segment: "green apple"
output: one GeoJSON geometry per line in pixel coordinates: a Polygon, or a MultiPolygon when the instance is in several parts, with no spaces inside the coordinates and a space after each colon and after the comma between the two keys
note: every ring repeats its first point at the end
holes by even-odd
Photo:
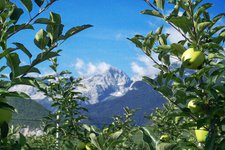
{"type": "Polygon", "coordinates": [[[167,134],[165,134],[160,137],[160,141],[165,142],[166,142],[170,140],[170,136],[167,134]]]}
{"type": "Polygon", "coordinates": [[[201,107],[197,104],[199,100],[198,99],[194,99],[190,101],[189,100],[188,107],[192,113],[197,113],[201,111],[201,107]]]}
{"type": "Polygon", "coordinates": [[[181,58],[182,62],[188,61],[188,63],[186,67],[190,69],[197,69],[204,63],[205,57],[204,53],[200,51],[193,48],[190,48],[183,53],[181,58]]]}
{"type": "Polygon", "coordinates": [[[88,144],[85,146],[86,150],[91,150],[91,149],[88,144]]]}
{"type": "Polygon", "coordinates": [[[208,131],[204,128],[199,128],[201,129],[196,130],[198,129],[195,130],[195,134],[198,142],[203,143],[204,143],[207,137],[208,133],[208,131]]]}

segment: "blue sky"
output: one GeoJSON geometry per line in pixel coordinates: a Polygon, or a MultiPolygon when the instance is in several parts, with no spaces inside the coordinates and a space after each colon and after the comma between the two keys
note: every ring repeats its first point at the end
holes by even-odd
{"type": "MultiPolygon", "coordinates": [[[[153,73],[157,71],[151,65],[151,61],[144,56],[141,50],[137,49],[134,44],[133,44],[125,38],[134,36],[136,34],[142,34],[144,35],[165,23],[158,19],[148,16],[140,14],[140,11],[146,9],[150,9],[148,5],[142,0],[99,0],[95,1],[91,0],[58,0],[49,10],[60,14],[62,18],[62,21],[65,26],[65,29],[69,29],[70,27],[84,24],[91,24],[95,27],[86,30],[78,34],[67,41],[61,46],[62,51],[59,60],[60,68],[61,70],[66,69],[71,70],[76,75],[90,75],[103,70],[111,66],[121,69],[131,77],[141,75],[153,75],[153,73]]],[[[28,48],[32,49],[32,53],[35,54],[40,51],[33,46],[33,37],[35,36],[35,32],[41,28],[37,26],[36,31],[27,31],[21,33],[14,37],[12,41],[16,40],[25,44],[28,48]]],[[[216,0],[212,2],[216,5],[210,11],[212,15],[220,12],[224,12],[225,8],[224,2],[220,0],[216,0]]],[[[169,39],[173,42],[180,38],[169,26],[164,26],[166,27],[165,31],[173,33],[175,35],[169,39]]],[[[50,73],[49,69],[47,64],[43,64],[38,67],[41,67],[44,73],[50,73]]],[[[27,63],[27,59],[23,55],[22,59],[24,63],[27,63]]],[[[169,12],[170,8],[168,7],[165,13],[169,12]]],[[[44,16],[48,16],[48,12],[43,15],[44,16]]],[[[210,2],[209,0],[205,0],[205,2],[210,2]]],[[[26,20],[26,18],[22,18],[22,20],[26,20]]]]}

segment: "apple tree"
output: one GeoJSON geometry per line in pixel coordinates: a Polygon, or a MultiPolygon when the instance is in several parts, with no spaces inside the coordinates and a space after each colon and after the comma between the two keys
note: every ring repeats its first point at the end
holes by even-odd
{"type": "MultiPolygon", "coordinates": [[[[45,122],[44,131],[47,136],[57,135],[55,137],[55,146],[52,148],[63,149],[76,149],[80,144],[88,142],[88,136],[86,130],[82,126],[82,121],[88,118],[83,114],[88,110],[82,106],[83,102],[87,100],[88,98],[82,95],[82,93],[78,91],[78,87],[83,86],[80,82],[82,78],[75,78],[71,76],[71,72],[67,70],[59,72],[57,68],[58,68],[57,58],[51,58],[52,64],[50,67],[53,71],[53,74],[42,77],[42,83],[45,85],[43,89],[40,89],[52,102],[51,106],[53,110],[49,114],[48,116],[44,118],[44,124],[45,122]]],[[[41,147],[44,148],[46,147],[41,147]]]]}
{"type": "MultiPolygon", "coordinates": [[[[51,12],[49,18],[42,18],[40,17],[43,13],[47,11],[50,6],[54,4],[57,0],[37,0],[33,1],[29,0],[21,0],[16,2],[9,0],[0,0],[0,60],[0,129],[1,130],[0,137],[0,148],[6,149],[8,141],[7,138],[9,128],[8,124],[11,119],[12,113],[15,109],[7,103],[7,98],[14,97],[29,98],[29,96],[22,92],[10,91],[10,88],[16,85],[20,84],[33,86],[37,88],[43,88],[41,82],[38,78],[33,77],[28,74],[33,73],[41,74],[41,70],[36,66],[47,61],[52,58],[59,56],[60,51],[59,46],[63,43],[69,38],[81,31],[87,28],[91,27],[91,25],[85,25],[73,27],[67,31],[63,30],[64,26],[61,21],[61,18],[59,14],[51,12]],[[32,54],[31,50],[25,45],[17,41],[20,33],[24,32],[24,30],[30,30],[30,32],[33,30],[37,30],[32,44],[36,46],[40,50],[37,55],[32,54]],[[24,54],[30,62],[25,64],[23,64],[21,59],[24,54]],[[22,8],[18,7],[18,3],[20,3],[24,6],[22,8]],[[22,19],[20,18],[26,18],[27,20],[22,19]]],[[[22,145],[26,145],[24,141],[22,145]]]]}
{"type": "Polygon", "coordinates": [[[198,147],[211,150],[218,149],[224,149],[225,141],[225,132],[224,128],[225,122],[225,76],[225,57],[223,44],[225,40],[225,26],[218,22],[224,17],[225,13],[221,13],[215,16],[211,16],[208,10],[214,5],[210,3],[203,3],[203,0],[171,0],[167,1],[163,0],[152,0],[154,1],[144,0],[150,8],[141,12],[143,14],[151,16],[150,18],[156,17],[163,20],[183,37],[183,39],[176,43],[169,42],[168,37],[172,35],[163,31],[164,26],[159,27],[155,32],[152,31],[145,36],[141,35],[136,35],[132,38],[128,38],[154,62],[154,67],[158,68],[159,72],[155,78],[143,77],[144,80],[167,99],[170,105],[173,105],[182,112],[173,115],[174,118],[180,116],[188,118],[189,122],[183,129],[194,131],[195,130],[198,142],[198,147]],[[173,7],[172,11],[168,14],[163,13],[167,11],[166,7],[173,7]],[[204,139],[199,139],[198,134],[206,135],[204,139]]]}

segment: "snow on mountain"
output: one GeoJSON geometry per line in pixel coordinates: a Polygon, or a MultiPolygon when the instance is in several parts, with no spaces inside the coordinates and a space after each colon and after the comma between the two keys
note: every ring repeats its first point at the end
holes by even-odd
{"type": "Polygon", "coordinates": [[[132,82],[128,76],[122,71],[113,67],[110,67],[108,70],[101,74],[97,74],[93,76],[86,78],[83,79],[81,83],[84,85],[84,89],[83,87],[80,87],[78,90],[82,92],[83,94],[89,98],[89,100],[87,103],[91,104],[95,104],[106,100],[107,97],[112,96],[121,96],[125,94],[128,90],[130,85],[132,82]]]}
{"type": "Polygon", "coordinates": [[[30,96],[32,100],[33,99],[35,100],[44,99],[46,96],[41,92],[39,92],[37,88],[31,86],[25,85],[18,85],[11,87],[9,91],[12,91],[23,92],[30,96]]]}
{"type": "MultiPolygon", "coordinates": [[[[93,75],[93,76],[86,77],[85,76],[81,82],[85,87],[79,87],[78,90],[83,93],[83,95],[88,97],[89,99],[90,100],[85,103],[88,104],[95,104],[104,101],[110,96],[116,96],[114,97],[122,96],[128,91],[130,86],[132,82],[130,78],[122,71],[113,67],[109,67],[106,71],[100,74],[93,75]]],[[[12,91],[16,91],[23,92],[27,94],[33,99],[44,106],[48,109],[51,109],[51,101],[48,99],[46,97],[43,93],[39,92],[36,88],[30,86],[24,85],[16,85],[9,90],[12,91]]]]}

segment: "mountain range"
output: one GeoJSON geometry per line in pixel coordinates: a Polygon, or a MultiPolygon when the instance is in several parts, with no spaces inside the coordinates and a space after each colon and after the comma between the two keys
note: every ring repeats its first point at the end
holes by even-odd
{"type": "MultiPolygon", "coordinates": [[[[109,124],[112,120],[112,116],[116,115],[120,115],[124,113],[123,108],[127,106],[133,109],[138,109],[134,117],[137,124],[143,124],[148,122],[144,117],[145,113],[150,114],[155,107],[160,107],[166,102],[164,98],[156,91],[153,88],[142,81],[133,81],[122,71],[118,69],[112,67],[103,73],[83,78],[84,79],[80,82],[85,86],[78,89],[82,94],[90,99],[84,103],[83,106],[88,108],[88,113],[86,113],[89,118],[88,123],[98,125],[109,124]]],[[[52,110],[51,105],[51,100],[45,97],[43,93],[41,93],[33,87],[21,85],[17,85],[9,90],[16,91],[21,91],[26,93],[35,101],[43,106],[46,110],[52,110]]],[[[29,109],[34,109],[33,107],[29,109]]]]}

